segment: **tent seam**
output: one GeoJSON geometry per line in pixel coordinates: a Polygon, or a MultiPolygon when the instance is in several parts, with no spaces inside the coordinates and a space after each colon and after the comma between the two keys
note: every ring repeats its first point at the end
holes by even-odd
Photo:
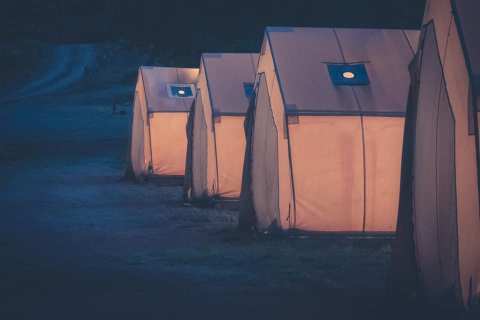
{"type": "MultiPolygon", "coordinates": [[[[363,111],[358,97],[354,88],[351,86],[352,93],[355,100],[360,113],[361,134],[362,144],[363,169],[363,212],[362,231],[366,233],[367,204],[367,181],[366,156],[365,133],[364,116],[362,115],[363,111]]],[[[335,36],[337,43],[339,49],[344,63],[347,63],[341,43],[340,39],[336,30],[336,28],[332,28],[333,32],[335,36]]]]}

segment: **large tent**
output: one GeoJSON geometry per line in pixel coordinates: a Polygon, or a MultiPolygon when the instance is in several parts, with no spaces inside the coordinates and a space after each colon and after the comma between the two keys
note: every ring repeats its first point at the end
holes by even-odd
{"type": "Polygon", "coordinates": [[[480,222],[478,176],[478,155],[477,144],[478,134],[476,108],[479,93],[480,53],[480,21],[477,16],[480,11],[480,2],[471,0],[430,0],[427,4],[423,30],[418,52],[411,68],[412,83],[407,114],[404,151],[403,156],[401,198],[399,214],[398,239],[393,252],[394,277],[399,282],[398,286],[407,291],[416,289],[432,301],[448,301],[467,306],[478,298],[480,277],[480,222]]]}
{"type": "Polygon", "coordinates": [[[408,71],[418,40],[419,31],[369,29],[297,28],[270,27],[266,30],[258,67],[254,97],[246,123],[247,141],[240,223],[247,226],[254,225],[259,229],[274,227],[312,231],[339,232],[393,232],[396,228],[404,122],[410,80],[408,71]]]}
{"type": "Polygon", "coordinates": [[[236,199],[240,196],[242,178],[243,160],[245,152],[245,138],[243,126],[255,77],[255,72],[259,54],[241,53],[225,53],[223,54],[203,54],[201,60],[200,71],[198,79],[196,99],[190,115],[189,126],[189,141],[188,162],[186,170],[185,189],[185,195],[188,200],[201,201],[214,198],[219,199],[236,199]]]}
{"type": "Polygon", "coordinates": [[[196,78],[198,74],[198,69],[188,68],[142,67],[139,70],[135,93],[131,131],[130,154],[131,169],[138,180],[150,175],[168,177],[179,177],[184,176],[187,144],[186,127],[189,112],[194,99],[196,78]]]}

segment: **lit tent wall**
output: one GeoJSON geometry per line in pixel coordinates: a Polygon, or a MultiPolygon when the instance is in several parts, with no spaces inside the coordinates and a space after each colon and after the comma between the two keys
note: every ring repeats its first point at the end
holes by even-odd
{"type": "Polygon", "coordinates": [[[131,168],[138,179],[142,179],[149,175],[174,177],[183,176],[185,171],[186,151],[187,146],[186,127],[189,111],[194,99],[196,78],[198,74],[198,69],[184,68],[140,67],[138,75],[138,80],[136,85],[131,134],[130,151],[131,168]]]}
{"type": "Polygon", "coordinates": [[[201,201],[212,198],[221,199],[236,199],[240,196],[245,145],[244,122],[255,77],[255,72],[259,54],[241,53],[228,53],[226,54],[206,54],[202,55],[197,87],[197,96],[190,116],[189,135],[189,152],[185,183],[185,197],[190,200],[201,201]]]}
{"type": "Polygon", "coordinates": [[[241,205],[240,224],[244,226],[254,225],[261,230],[274,226],[284,229],[299,229],[309,231],[342,232],[392,232],[396,229],[404,121],[409,85],[408,65],[412,59],[418,38],[418,31],[359,29],[305,28],[270,28],[266,30],[258,67],[255,91],[255,100],[251,105],[246,125],[247,147],[241,205]]]}
{"type": "Polygon", "coordinates": [[[477,148],[476,140],[478,133],[475,102],[478,98],[478,84],[480,69],[480,21],[478,17],[480,1],[463,0],[436,0],[427,2],[424,25],[418,52],[411,68],[412,84],[407,114],[404,153],[403,157],[401,198],[399,214],[398,239],[393,251],[393,271],[401,289],[405,289],[409,283],[409,290],[418,290],[431,300],[444,302],[448,300],[467,306],[478,298],[480,274],[480,231],[477,148]]]}

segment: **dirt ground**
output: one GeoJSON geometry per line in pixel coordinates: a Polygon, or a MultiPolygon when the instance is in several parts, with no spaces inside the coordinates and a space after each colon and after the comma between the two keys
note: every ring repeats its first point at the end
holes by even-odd
{"type": "Polygon", "coordinates": [[[241,235],[236,232],[237,215],[236,211],[188,207],[181,202],[181,187],[168,187],[151,184],[136,184],[122,179],[128,138],[130,106],[128,102],[133,90],[136,68],[147,60],[144,56],[86,45],[54,48],[50,65],[41,67],[39,72],[32,80],[0,99],[0,319],[342,319],[422,318],[431,313],[392,303],[385,294],[391,238],[324,237],[301,235],[241,235]],[[119,109],[127,114],[112,114],[113,98],[122,103],[119,109]]]}

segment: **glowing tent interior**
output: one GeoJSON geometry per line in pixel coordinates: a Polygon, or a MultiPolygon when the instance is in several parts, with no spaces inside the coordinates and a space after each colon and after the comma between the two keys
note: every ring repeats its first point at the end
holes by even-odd
{"type": "Polygon", "coordinates": [[[254,98],[247,119],[247,147],[242,192],[240,224],[261,229],[276,227],[284,230],[291,229],[333,232],[392,232],[396,229],[404,122],[410,80],[408,69],[418,42],[418,31],[367,29],[301,28],[270,28],[266,29],[256,77],[254,98]]]}
{"type": "Polygon", "coordinates": [[[191,105],[194,100],[196,78],[198,74],[198,69],[184,68],[140,67],[136,88],[131,129],[130,156],[131,169],[137,179],[143,179],[149,175],[168,177],[183,177],[185,169],[187,139],[185,130],[191,105]]]}

